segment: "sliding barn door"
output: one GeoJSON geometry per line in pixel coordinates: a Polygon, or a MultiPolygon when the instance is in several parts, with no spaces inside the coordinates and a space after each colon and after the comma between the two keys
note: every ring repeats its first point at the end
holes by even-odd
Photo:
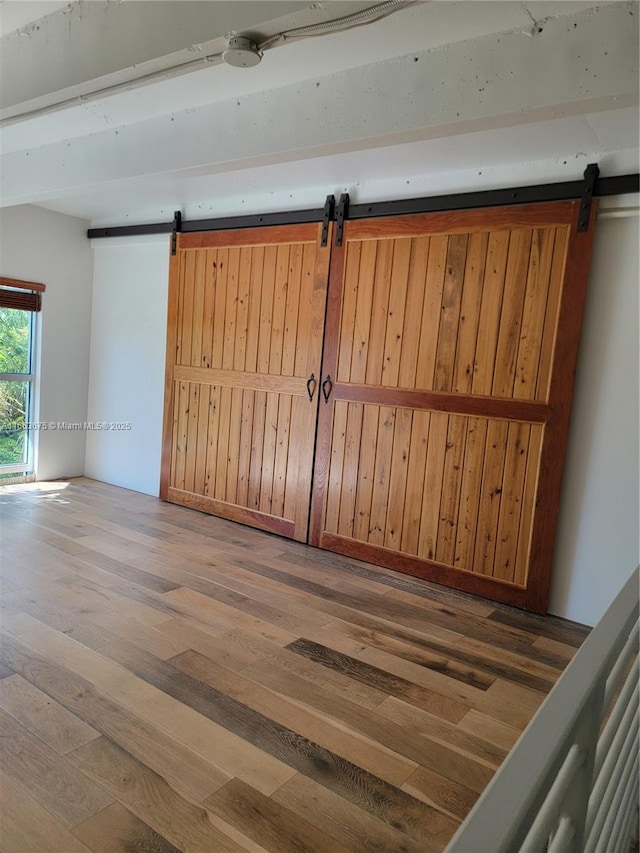
{"type": "Polygon", "coordinates": [[[328,401],[321,402],[310,542],[316,545],[533,610],[545,609],[573,380],[593,229],[577,233],[578,202],[516,207],[345,222],[344,245],[333,252],[323,372],[328,401]]]}
{"type": "Polygon", "coordinates": [[[320,246],[321,226],[316,224],[178,235],[178,250],[171,263],[161,498],[302,540],[307,540],[311,480],[330,248],[320,246]]]}

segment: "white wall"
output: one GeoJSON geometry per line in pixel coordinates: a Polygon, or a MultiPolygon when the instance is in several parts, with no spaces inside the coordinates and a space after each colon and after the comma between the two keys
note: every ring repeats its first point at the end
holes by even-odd
{"type": "MultiPolygon", "coordinates": [[[[638,218],[598,219],[576,383],[554,564],[550,612],[593,625],[597,621],[639,562],[639,337],[638,218]]],[[[629,199],[618,199],[620,207],[634,203],[629,199]]]]}
{"type": "Polygon", "coordinates": [[[144,243],[128,238],[95,241],[95,267],[93,307],[91,327],[91,362],[88,419],[94,422],[123,422],[132,424],[130,430],[91,431],[87,435],[86,476],[157,496],[159,485],[163,402],[168,280],[169,238],[165,236],[144,243]]]}
{"type": "MultiPolygon", "coordinates": [[[[38,316],[38,359],[39,409],[34,420],[49,422],[84,422],[87,418],[89,359],[89,338],[93,273],[93,254],[86,233],[89,222],[32,206],[0,209],[0,272],[5,276],[45,283],[47,289],[43,297],[43,310],[38,316]]],[[[80,475],[84,472],[85,447],[85,431],[48,431],[37,435],[36,475],[41,480],[80,475]]]]}
{"type": "MultiPolygon", "coordinates": [[[[549,611],[580,622],[594,624],[638,562],[638,219],[599,220],[598,224],[577,378],[549,611]]],[[[142,244],[127,240],[96,242],[89,418],[95,420],[131,420],[132,432],[88,434],[86,475],[157,496],[159,484],[168,262],[168,237],[157,243],[142,244]],[[127,299],[132,300],[132,311],[127,310],[127,299]]],[[[520,182],[535,182],[539,177],[524,171],[520,182]]],[[[620,207],[638,200],[622,198],[614,201],[620,207]]]]}

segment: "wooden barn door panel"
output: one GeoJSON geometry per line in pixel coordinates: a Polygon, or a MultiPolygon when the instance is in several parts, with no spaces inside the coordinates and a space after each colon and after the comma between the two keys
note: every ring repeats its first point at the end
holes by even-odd
{"type": "Polygon", "coordinates": [[[328,402],[321,402],[310,542],[320,546],[531,609],[545,609],[576,355],[593,230],[576,232],[578,203],[563,203],[346,222],[344,246],[333,250],[323,374],[334,382],[328,402]]]}
{"type": "Polygon", "coordinates": [[[330,248],[320,247],[320,225],[295,226],[180,235],[171,271],[163,468],[161,494],[162,498],[305,541],[307,533],[323,331],[330,248]],[[310,401],[307,382],[312,373],[317,383],[310,401]]]}

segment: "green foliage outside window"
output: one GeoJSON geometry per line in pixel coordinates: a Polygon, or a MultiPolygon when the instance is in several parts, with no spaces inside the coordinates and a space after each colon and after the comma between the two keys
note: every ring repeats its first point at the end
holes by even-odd
{"type": "MultiPolygon", "coordinates": [[[[27,446],[25,425],[28,419],[29,383],[25,381],[0,379],[0,466],[22,464],[25,460],[27,446]]],[[[30,373],[30,340],[31,318],[30,312],[7,308],[0,308],[0,374],[11,374],[30,373]]]]}

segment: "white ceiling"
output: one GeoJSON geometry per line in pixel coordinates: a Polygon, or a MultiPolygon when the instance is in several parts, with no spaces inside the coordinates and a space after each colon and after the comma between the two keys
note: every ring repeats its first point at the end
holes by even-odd
{"type": "MultiPolygon", "coordinates": [[[[347,32],[273,47],[254,70],[219,65],[5,126],[1,135],[3,173],[1,203],[34,203],[100,224],[165,220],[177,209],[192,217],[321,205],[326,192],[350,191],[356,202],[528,182],[532,174],[540,180],[576,179],[589,161],[598,161],[605,175],[638,171],[637,3],[543,2],[449,2],[418,3],[374,24],[347,32]],[[512,74],[517,81],[519,102],[513,100],[512,74]]],[[[31,73],[35,85],[42,74],[41,97],[13,105],[14,112],[130,77],[131,67],[113,68],[91,80],[86,63],[73,68],[74,51],[86,52],[87,31],[74,33],[71,6],[53,13],[28,39],[15,33],[2,39],[31,73]],[[71,86],[54,92],[47,88],[41,37],[53,38],[66,40],[71,86]]],[[[295,25],[344,13],[351,4],[326,2],[304,10],[296,3],[295,25]]],[[[262,0],[260,34],[279,31],[284,6],[262,0]]],[[[0,1],[4,34],[9,19],[4,11],[64,4],[0,1]]],[[[171,62],[203,54],[200,46],[175,50],[171,62]]],[[[206,48],[225,46],[224,34],[207,29],[206,48]]],[[[146,2],[158,13],[157,26],[161,27],[164,2],[146,2]]],[[[244,4],[223,4],[231,14],[244,4]]],[[[138,70],[151,68],[148,54],[138,70]]],[[[91,2],[94,15],[104,3],[91,2]]],[[[160,56],[153,67],[167,67],[160,56]]]]}
{"type": "Polygon", "coordinates": [[[0,36],[6,35],[20,28],[39,20],[60,8],[68,5],[68,0],[0,0],[0,36]]]}

